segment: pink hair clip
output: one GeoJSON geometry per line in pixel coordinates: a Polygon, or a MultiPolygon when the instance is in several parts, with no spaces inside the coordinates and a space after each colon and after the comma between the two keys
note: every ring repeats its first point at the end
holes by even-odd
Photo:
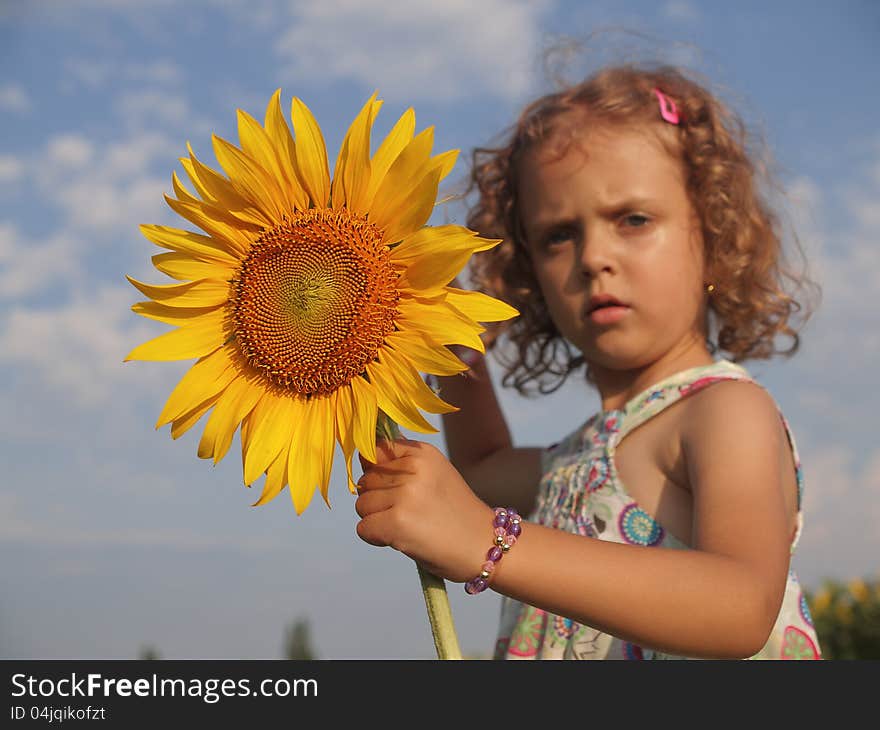
{"type": "Polygon", "coordinates": [[[664,120],[672,124],[678,125],[680,120],[679,114],[676,106],[674,102],[660,91],[658,88],[654,88],[653,91],[659,100],[661,115],[664,120]]]}

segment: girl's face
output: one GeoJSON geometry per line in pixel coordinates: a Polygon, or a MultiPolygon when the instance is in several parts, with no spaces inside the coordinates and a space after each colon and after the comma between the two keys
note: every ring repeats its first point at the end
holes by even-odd
{"type": "Polygon", "coordinates": [[[575,137],[562,158],[538,145],[526,152],[519,165],[519,213],[534,268],[551,316],[562,335],[580,349],[588,363],[596,370],[639,370],[657,362],[692,358],[697,353],[706,356],[704,279],[701,229],[686,191],[682,165],[664,147],[654,130],[639,128],[595,130],[575,137]],[[591,296],[608,294],[627,306],[621,309],[591,312],[591,296]]]}

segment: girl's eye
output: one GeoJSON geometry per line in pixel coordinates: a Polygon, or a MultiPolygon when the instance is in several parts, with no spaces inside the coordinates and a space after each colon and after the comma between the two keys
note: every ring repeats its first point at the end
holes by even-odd
{"type": "Polygon", "coordinates": [[[626,216],[622,219],[627,228],[641,228],[646,226],[651,221],[646,216],[639,214],[631,214],[626,216]]]}
{"type": "Polygon", "coordinates": [[[545,245],[556,245],[573,239],[576,235],[576,231],[570,227],[564,227],[549,231],[544,240],[545,245]]]}

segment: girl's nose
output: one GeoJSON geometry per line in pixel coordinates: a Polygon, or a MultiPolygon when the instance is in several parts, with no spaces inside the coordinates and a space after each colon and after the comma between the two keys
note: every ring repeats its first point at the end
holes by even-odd
{"type": "Polygon", "coordinates": [[[587,277],[594,278],[603,271],[608,272],[612,271],[614,266],[612,256],[611,244],[606,235],[599,232],[589,234],[582,239],[579,249],[579,260],[581,271],[587,277]]]}

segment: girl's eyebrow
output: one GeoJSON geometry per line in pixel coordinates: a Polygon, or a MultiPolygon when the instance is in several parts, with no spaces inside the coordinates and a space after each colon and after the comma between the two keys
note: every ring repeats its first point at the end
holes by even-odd
{"type": "Polygon", "coordinates": [[[605,204],[599,205],[598,209],[601,214],[616,214],[626,210],[649,208],[654,206],[658,203],[655,199],[641,196],[634,196],[605,204]]]}
{"type": "Polygon", "coordinates": [[[528,225],[523,225],[523,229],[528,239],[534,237],[538,237],[550,230],[561,227],[570,227],[579,225],[579,220],[573,216],[565,215],[556,217],[549,216],[530,221],[528,225]]]}

